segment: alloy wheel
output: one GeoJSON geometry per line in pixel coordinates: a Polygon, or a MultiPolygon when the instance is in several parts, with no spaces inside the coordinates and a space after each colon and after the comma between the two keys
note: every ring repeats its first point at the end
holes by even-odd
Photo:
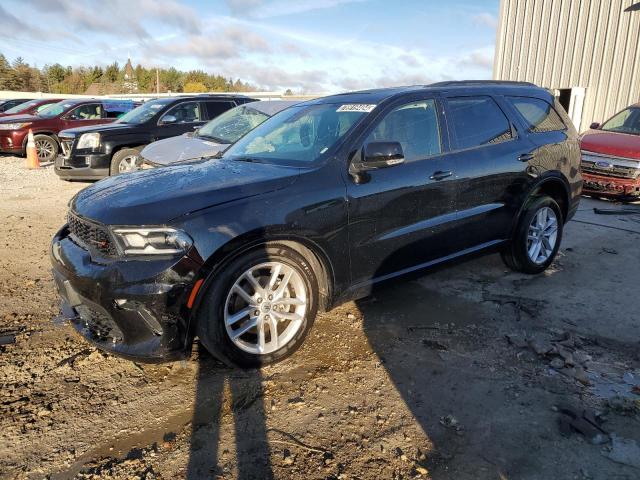
{"type": "Polygon", "coordinates": [[[236,279],[227,296],[224,308],[224,320],[226,331],[234,345],[246,352],[258,355],[269,354],[287,345],[302,328],[307,311],[308,299],[307,289],[301,274],[294,268],[284,263],[275,261],[259,264],[247,270],[236,279]]]}
{"type": "Polygon", "coordinates": [[[39,161],[47,161],[53,157],[54,151],[54,147],[49,140],[37,140],[35,143],[37,154],[39,161]]]}
{"type": "Polygon", "coordinates": [[[118,165],[118,173],[125,173],[135,171],[139,169],[141,162],[139,157],[135,155],[131,155],[123,158],[118,165]]]}
{"type": "Polygon", "coordinates": [[[529,226],[527,238],[527,250],[529,258],[535,264],[540,265],[546,262],[552,254],[556,246],[558,229],[558,220],[555,211],[548,207],[543,207],[534,216],[529,226]]]}

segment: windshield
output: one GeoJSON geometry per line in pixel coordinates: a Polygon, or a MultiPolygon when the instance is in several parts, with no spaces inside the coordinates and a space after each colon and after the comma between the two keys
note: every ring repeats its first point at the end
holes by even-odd
{"type": "Polygon", "coordinates": [[[202,137],[209,138],[219,143],[228,144],[234,143],[245,134],[256,127],[270,117],[268,115],[248,106],[238,106],[220,115],[199,129],[197,133],[197,137],[202,137]]]}
{"type": "Polygon", "coordinates": [[[150,101],[132,110],[121,117],[115,123],[141,124],[144,123],[152,118],[166,105],[175,100],[171,98],[167,98],[165,99],[159,99],[150,101]]]}
{"type": "Polygon", "coordinates": [[[9,109],[2,113],[9,114],[14,114],[22,112],[36,105],[41,100],[33,100],[15,106],[9,109]]]}
{"type": "Polygon", "coordinates": [[[56,117],[60,115],[75,104],[70,102],[64,101],[55,103],[42,110],[38,112],[38,116],[46,118],[51,118],[56,117]]]}
{"type": "Polygon", "coordinates": [[[293,165],[306,164],[320,160],[365,114],[373,109],[374,105],[317,104],[309,106],[295,106],[278,113],[244,136],[228,149],[223,158],[229,159],[293,165]]]}
{"type": "Polygon", "coordinates": [[[601,130],[639,135],[640,135],[640,108],[635,107],[633,108],[628,108],[618,113],[604,124],[601,128],[601,130]]]}

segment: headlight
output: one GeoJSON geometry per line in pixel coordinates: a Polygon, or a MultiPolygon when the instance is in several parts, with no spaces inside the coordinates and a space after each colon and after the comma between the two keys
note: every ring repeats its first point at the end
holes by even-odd
{"type": "Polygon", "coordinates": [[[162,227],[146,228],[135,228],[117,227],[112,230],[119,247],[120,251],[126,255],[163,255],[183,253],[189,249],[193,242],[189,235],[182,231],[175,229],[162,227]]]}
{"type": "Polygon", "coordinates": [[[30,125],[32,123],[30,122],[25,122],[23,123],[4,123],[0,124],[0,129],[3,130],[17,130],[30,125]]]}
{"type": "Polygon", "coordinates": [[[98,147],[100,142],[100,133],[86,133],[81,135],[76,148],[79,149],[94,149],[98,147]]]}

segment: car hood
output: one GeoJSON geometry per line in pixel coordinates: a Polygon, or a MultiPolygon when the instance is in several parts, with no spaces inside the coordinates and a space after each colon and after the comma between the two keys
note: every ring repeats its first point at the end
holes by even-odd
{"type": "Polygon", "coordinates": [[[610,132],[599,130],[590,130],[583,135],[581,142],[581,149],[596,153],[635,159],[640,159],[640,136],[615,132],[610,132]]]}
{"type": "Polygon", "coordinates": [[[146,146],[141,153],[142,157],[154,164],[161,165],[166,165],[178,162],[212,156],[227,148],[229,144],[220,143],[200,137],[195,136],[191,133],[187,133],[182,135],[154,142],[146,146]]]}
{"type": "Polygon", "coordinates": [[[213,206],[281,189],[294,182],[298,175],[300,168],[217,159],[200,162],[186,163],[114,176],[100,181],[78,193],[71,201],[71,210],[82,216],[107,225],[164,225],[181,216],[213,206]]]}
{"type": "MultiPolygon", "coordinates": [[[[64,130],[59,134],[66,136],[73,137],[81,135],[82,133],[91,132],[98,132],[103,133],[110,132],[116,132],[129,129],[135,125],[120,123],[115,123],[111,122],[113,123],[98,124],[72,128],[70,129],[64,130]]],[[[108,121],[108,118],[103,120],[108,121]]],[[[139,127],[136,124],[135,127],[139,127]]]]}
{"type": "Polygon", "coordinates": [[[36,120],[40,120],[41,118],[34,115],[22,114],[14,114],[16,115],[11,115],[0,117],[0,123],[17,123],[32,122],[36,120]]]}

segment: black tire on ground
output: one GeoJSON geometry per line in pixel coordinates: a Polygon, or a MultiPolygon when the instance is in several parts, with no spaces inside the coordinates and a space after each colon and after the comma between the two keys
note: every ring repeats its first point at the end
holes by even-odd
{"type": "Polygon", "coordinates": [[[509,243],[501,252],[501,256],[505,264],[512,270],[529,274],[539,274],[548,268],[555,258],[561,244],[564,221],[561,210],[556,201],[547,195],[533,197],[528,200],[514,233],[513,237],[509,243]],[[558,221],[557,236],[555,245],[552,252],[544,263],[538,264],[532,261],[529,256],[527,249],[529,229],[531,223],[539,211],[546,207],[551,208],[554,212],[558,221]]]}
{"type": "Polygon", "coordinates": [[[117,175],[121,173],[126,173],[120,171],[120,164],[127,159],[134,157],[139,157],[140,152],[138,149],[130,148],[125,148],[118,151],[112,156],[110,167],[110,175],[117,175]]]}
{"type": "Polygon", "coordinates": [[[59,146],[56,140],[52,137],[48,135],[40,134],[34,135],[34,142],[36,146],[36,150],[38,155],[38,160],[41,162],[51,162],[55,161],[59,150],[59,146]]]}
{"type": "Polygon", "coordinates": [[[275,244],[270,244],[244,254],[227,264],[202,293],[203,299],[197,313],[197,324],[196,331],[200,341],[211,354],[229,366],[244,368],[254,368],[280,361],[295,352],[303,342],[311,328],[316,317],[318,306],[318,290],[317,277],[310,264],[303,256],[289,248],[275,244]],[[305,285],[307,296],[307,309],[299,330],[287,343],[271,353],[261,355],[244,351],[233,343],[224,324],[224,310],[227,297],[236,280],[249,269],[266,262],[281,262],[294,269],[299,273],[305,285]]]}

